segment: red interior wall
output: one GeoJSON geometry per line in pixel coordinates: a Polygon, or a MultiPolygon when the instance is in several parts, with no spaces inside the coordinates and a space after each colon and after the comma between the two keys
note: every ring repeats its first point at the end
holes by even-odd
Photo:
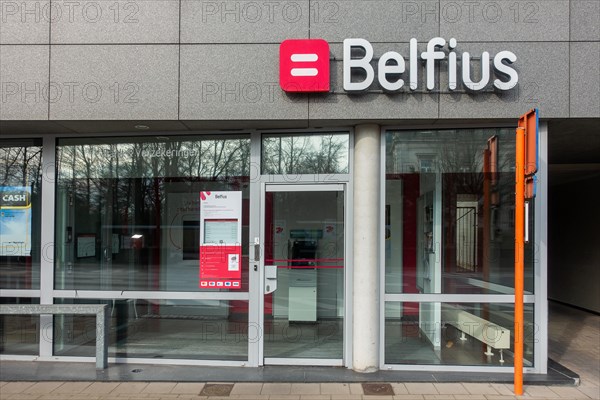
{"type": "MultiPolygon", "coordinates": [[[[417,226],[417,202],[420,192],[420,185],[419,174],[404,174],[400,176],[403,181],[403,293],[418,293],[416,285],[417,236],[416,238],[417,226]]],[[[403,307],[403,313],[405,316],[410,315],[418,315],[419,307],[419,303],[405,303],[403,307]]]]}

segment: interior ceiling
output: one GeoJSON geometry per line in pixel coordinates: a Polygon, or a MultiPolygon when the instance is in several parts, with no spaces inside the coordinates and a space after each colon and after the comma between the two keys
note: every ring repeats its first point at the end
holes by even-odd
{"type": "Polygon", "coordinates": [[[573,119],[568,120],[554,121],[549,121],[549,142],[548,147],[549,164],[596,164],[600,163],[600,119],[587,119],[583,120],[573,119]]]}
{"type": "MultiPolygon", "coordinates": [[[[256,129],[286,129],[316,127],[349,126],[354,125],[360,121],[319,121],[295,120],[267,121],[129,121],[0,121],[0,135],[43,134],[104,133],[149,132],[186,131],[256,129]],[[136,129],[135,125],[145,125],[149,129],[142,130],[136,129]]],[[[566,119],[564,120],[550,120],[549,125],[549,164],[600,164],[600,119],[566,119]]],[[[462,127],[474,126],[478,124],[501,123],[506,126],[507,121],[473,120],[465,121],[417,120],[415,121],[368,121],[385,125],[437,126],[446,124],[457,127],[457,123],[462,127]]]]}

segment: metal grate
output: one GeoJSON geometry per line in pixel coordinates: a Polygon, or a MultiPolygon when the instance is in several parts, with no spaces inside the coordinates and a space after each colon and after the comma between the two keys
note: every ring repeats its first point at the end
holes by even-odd
{"type": "Polygon", "coordinates": [[[364,394],[367,395],[390,396],[394,396],[394,392],[392,386],[387,383],[363,383],[362,385],[364,394]]]}
{"type": "Polygon", "coordinates": [[[233,384],[206,384],[203,388],[199,395],[202,396],[229,396],[233,388],[233,384]]]}

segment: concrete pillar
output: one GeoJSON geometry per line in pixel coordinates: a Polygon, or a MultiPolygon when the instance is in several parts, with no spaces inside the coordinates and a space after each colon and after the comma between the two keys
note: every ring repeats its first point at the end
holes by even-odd
{"type": "Polygon", "coordinates": [[[379,265],[380,175],[380,127],[374,124],[356,125],[354,136],[354,186],[353,209],[354,227],[353,250],[354,254],[353,265],[353,369],[360,372],[373,372],[379,369],[379,341],[380,337],[379,308],[379,265]]]}

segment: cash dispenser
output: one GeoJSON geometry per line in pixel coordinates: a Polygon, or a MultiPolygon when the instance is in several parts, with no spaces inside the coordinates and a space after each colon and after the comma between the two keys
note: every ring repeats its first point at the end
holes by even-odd
{"type": "Polygon", "coordinates": [[[288,251],[291,256],[289,283],[289,298],[288,309],[290,322],[316,322],[317,318],[317,258],[318,240],[314,238],[294,238],[289,240],[289,247],[288,251]]]}

